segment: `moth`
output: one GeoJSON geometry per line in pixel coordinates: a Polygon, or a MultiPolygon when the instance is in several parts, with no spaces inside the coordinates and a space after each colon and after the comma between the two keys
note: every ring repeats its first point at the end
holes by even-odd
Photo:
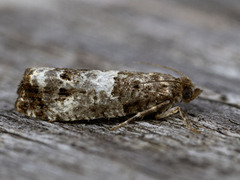
{"type": "Polygon", "coordinates": [[[98,70],[74,69],[42,67],[26,69],[22,80],[17,91],[18,95],[15,105],[15,109],[19,112],[27,116],[50,121],[50,122],[57,121],[92,120],[94,119],[107,118],[107,119],[132,115],[133,116],[124,122],[111,128],[111,130],[119,128],[127,124],[131,121],[153,114],[157,120],[167,117],[178,112],[188,128],[196,132],[199,132],[191,126],[185,117],[182,109],[178,106],[174,107],[175,103],[180,102],[188,103],[196,98],[203,90],[195,87],[190,78],[174,69],[164,66],[159,66],[171,70],[181,76],[175,77],[169,74],[157,72],[150,73],[109,70],[110,71],[98,70]]]}

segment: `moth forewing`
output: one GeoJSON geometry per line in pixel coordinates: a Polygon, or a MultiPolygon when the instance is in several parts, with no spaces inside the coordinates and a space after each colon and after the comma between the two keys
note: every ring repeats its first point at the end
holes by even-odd
{"type": "MultiPolygon", "coordinates": [[[[195,89],[190,79],[185,76],[178,78],[172,76],[168,74],[158,73],[131,72],[125,71],[113,71],[91,70],[72,69],[60,68],[49,68],[44,67],[40,68],[30,68],[26,69],[23,79],[17,91],[18,95],[15,105],[16,110],[28,116],[50,121],[64,121],[89,120],[103,118],[109,118],[120,117],[128,115],[134,115],[125,122],[112,128],[113,129],[121,127],[131,121],[154,113],[161,114],[157,117],[166,117],[178,111],[183,114],[180,108],[175,109],[171,112],[167,113],[174,104],[181,101],[189,102],[198,96],[202,90],[195,89]]],[[[189,127],[183,115],[181,115],[188,127],[189,127]]]]}
{"type": "Polygon", "coordinates": [[[139,112],[134,116],[128,119],[124,122],[109,129],[113,130],[117,129],[123,126],[136,119],[141,118],[150,114],[156,113],[155,118],[157,119],[161,119],[169,116],[178,112],[179,112],[181,117],[184,121],[186,126],[191,130],[197,133],[201,133],[199,131],[192,127],[191,126],[185,117],[183,112],[181,108],[178,106],[171,108],[176,102],[179,102],[179,99],[184,102],[188,103],[196,98],[202,91],[201,89],[197,88],[194,89],[194,86],[192,82],[189,78],[184,75],[184,76],[178,79],[172,80],[162,80],[158,82],[150,82],[153,83],[160,83],[164,82],[173,83],[175,84],[168,84],[169,88],[173,89],[171,94],[168,90],[165,94],[170,94],[169,99],[162,99],[161,103],[154,106],[141,112],[139,112]]]}

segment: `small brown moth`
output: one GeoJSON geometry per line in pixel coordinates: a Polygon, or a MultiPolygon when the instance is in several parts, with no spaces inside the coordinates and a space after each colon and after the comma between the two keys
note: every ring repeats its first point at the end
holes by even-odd
{"type": "Polygon", "coordinates": [[[86,120],[121,117],[129,115],[134,115],[124,122],[111,128],[111,130],[119,128],[134,120],[151,114],[155,114],[156,119],[167,117],[175,113],[179,112],[187,127],[193,131],[198,132],[197,130],[191,127],[184,115],[180,107],[173,107],[174,104],[182,101],[188,103],[197,97],[203,90],[195,88],[192,82],[188,77],[172,68],[159,66],[173,71],[182,76],[178,78],[171,75],[157,72],[151,73],[138,72],[118,71],[87,70],[77,69],[55,68],[42,67],[38,68],[30,68],[26,69],[23,79],[20,84],[17,92],[18,96],[15,106],[17,111],[28,116],[50,121],[65,121],[86,120]]]}

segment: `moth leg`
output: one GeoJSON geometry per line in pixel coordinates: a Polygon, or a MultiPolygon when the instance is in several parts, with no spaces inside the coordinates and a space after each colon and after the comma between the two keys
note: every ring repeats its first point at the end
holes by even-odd
{"type": "Polygon", "coordinates": [[[55,119],[51,119],[53,120],[46,120],[51,123],[53,122],[56,122],[58,120],[55,119]]]}
{"type": "Polygon", "coordinates": [[[124,126],[130,122],[140,118],[143,118],[148,115],[155,113],[159,111],[166,111],[168,108],[170,104],[170,101],[168,100],[162,103],[152,107],[149,109],[145,110],[141,112],[139,112],[134,116],[130,118],[125,121],[124,122],[112,127],[111,129],[110,127],[110,130],[114,130],[124,126]]]}
{"type": "Polygon", "coordinates": [[[192,131],[198,133],[199,133],[201,132],[197,130],[191,126],[186,118],[185,119],[184,113],[181,108],[177,106],[178,107],[174,107],[170,109],[163,113],[157,114],[155,116],[156,119],[161,119],[167,117],[176,113],[179,112],[179,113],[181,117],[184,121],[184,122],[187,127],[188,128],[192,131]]]}

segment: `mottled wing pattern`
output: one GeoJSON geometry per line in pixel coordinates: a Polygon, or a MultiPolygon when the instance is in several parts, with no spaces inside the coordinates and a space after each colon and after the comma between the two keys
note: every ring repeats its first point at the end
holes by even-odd
{"type": "Polygon", "coordinates": [[[177,95],[174,94],[177,84],[170,81],[177,79],[172,76],[164,74],[158,73],[125,72],[115,71],[85,70],[79,70],[60,68],[30,68],[25,71],[24,77],[19,87],[18,92],[19,96],[16,102],[16,110],[29,116],[52,121],[63,121],[86,120],[101,118],[107,118],[118,117],[136,113],[149,108],[166,100],[171,99],[177,95]]]}

